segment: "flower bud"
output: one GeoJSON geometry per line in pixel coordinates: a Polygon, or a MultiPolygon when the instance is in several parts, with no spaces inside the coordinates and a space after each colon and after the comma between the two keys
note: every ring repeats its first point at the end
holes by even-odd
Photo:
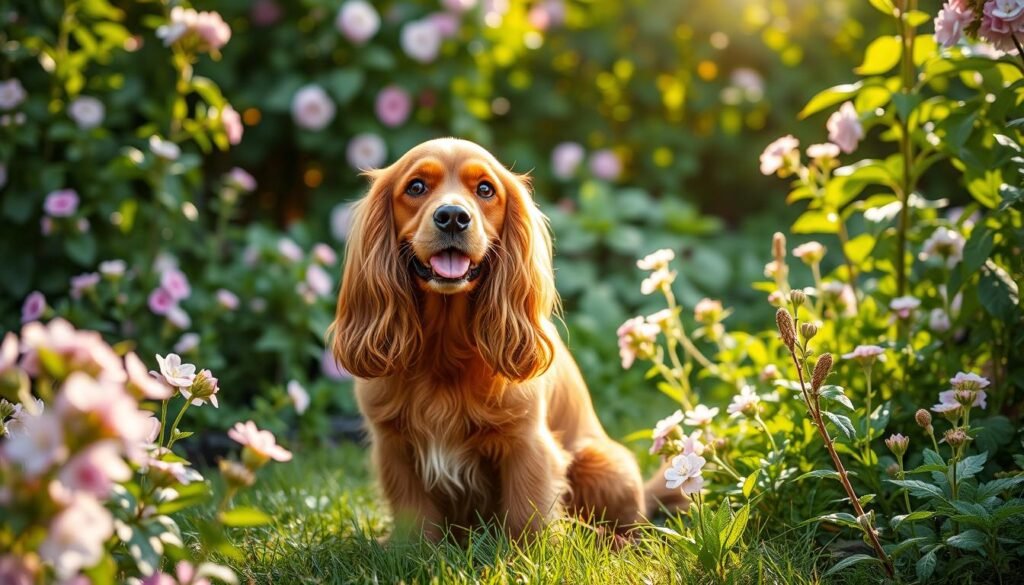
{"type": "Polygon", "coordinates": [[[954,397],[959,404],[965,408],[970,409],[974,403],[977,395],[976,392],[969,390],[954,390],[954,397]]]}
{"type": "Polygon", "coordinates": [[[776,320],[781,339],[788,349],[792,352],[796,341],[796,334],[792,318],[789,312],[784,308],[779,308],[776,314],[776,320]]]}
{"type": "Polygon", "coordinates": [[[918,425],[926,429],[931,426],[932,421],[932,417],[930,413],[925,409],[918,409],[915,414],[915,419],[918,425]]]}
{"type": "Polygon", "coordinates": [[[810,341],[816,335],[818,331],[818,327],[814,323],[806,322],[801,324],[800,330],[803,337],[805,341],[810,341]]]}
{"type": "Polygon", "coordinates": [[[813,372],[811,385],[814,392],[817,392],[825,381],[831,370],[833,365],[833,356],[829,353],[823,353],[818,359],[813,372]]]}
{"type": "Polygon", "coordinates": [[[779,232],[774,233],[772,243],[772,250],[774,259],[781,264],[786,256],[786,239],[783,233],[779,232]]]}
{"type": "Polygon", "coordinates": [[[970,438],[962,428],[956,428],[945,431],[944,438],[947,443],[954,448],[958,448],[968,442],[970,438]]]}
{"type": "Polygon", "coordinates": [[[956,407],[942,412],[943,417],[950,422],[955,424],[959,419],[963,411],[963,407],[956,407]]]}
{"type": "Polygon", "coordinates": [[[769,304],[777,308],[783,307],[785,304],[785,297],[782,292],[776,290],[769,294],[768,299],[769,304]]]}
{"type": "Polygon", "coordinates": [[[906,452],[909,445],[909,438],[901,434],[897,433],[885,439],[885,444],[894,455],[900,460],[906,452]]]}
{"type": "Polygon", "coordinates": [[[253,485],[255,481],[255,476],[251,470],[245,466],[235,461],[222,459],[219,462],[219,467],[222,475],[229,486],[235,488],[248,487],[253,485]]]}
{"type": "Polygon", "coordinates": [[[793,305],[797,308],[803,304],[806,300],[806,295],[803,291],[799,290],[794,290],[790,292],[790,300],[793,305]]]}
{"type": "Polygon", "coordinates": [[[725,452],[728,447],[728,439],[725,437],[717,437],[712,443],[714,449],[718,452],[725,452]]]}
{"type": "Polygon", "coordinates": [[[899,465],[896,463],[892,463],[886,467],[886,473],[888,477],[893,478],[897,477],[899,470],[899,465]]]}

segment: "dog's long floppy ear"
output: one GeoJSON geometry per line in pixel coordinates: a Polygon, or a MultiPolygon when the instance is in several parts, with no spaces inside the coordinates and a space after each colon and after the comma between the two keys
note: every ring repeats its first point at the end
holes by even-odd
{"type": "Polygon", "coordinates": [[[496,372],[513,381],[524,381],[544,371],[550,366],[554,356],[554,345],[546,326],[558,301],[552,267],[552,242],[546,219],[534,203],[530,195],[527,178],[501,169],[502,179],[507,195],[504,224],[500,244],[492,247],[493,251],[489,259],[488,271],[475,294],[473,334],[478,350],[484,359],[496,372]]]}
{"type": "Polygon", "coordinates": [[[345,257],[345,264],[335,317],[328,334],[332,339],[332,350],[335,358],[356,377],[371,378],[386,376],[403,367],[418,354],[421,341],[421,332],[413,297],[413,286],[399,250],[392,212],[392,178],[388,168],[366,173],[372,182],[368,193],[355,207],[345,257]]]}

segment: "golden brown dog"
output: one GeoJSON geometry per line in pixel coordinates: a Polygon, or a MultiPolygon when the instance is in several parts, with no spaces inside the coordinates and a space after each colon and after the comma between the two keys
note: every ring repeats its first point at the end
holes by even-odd
{"type": "MultiPolygon", "coordinates": [[[[398,525],[420,530],[435,540],[446,526],[472,526],[481,520],[498,519],[513,536],[539,527],[567,512],[592,520],[602,519],[621,529],[641,520],[647,504],[638,464],[626,448],[609,438],[599,422],[581,374],[550,320],[557,303],[552,267],[552,245],[546,221],[531,199],[526,178],[512,173],[480,146],[460,139],[436,139],[417,146],[388,168],[367,172],[373,184],[355,211],[332,336],[334,356],[355,376],[357,401],[369,424],[373,464],[398,525]]],[[[652,481],[649,496],[668,496],[662,481],[652,481]]]]}

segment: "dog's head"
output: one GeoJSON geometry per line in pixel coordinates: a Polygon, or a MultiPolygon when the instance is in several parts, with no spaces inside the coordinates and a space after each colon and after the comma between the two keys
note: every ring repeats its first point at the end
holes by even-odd
{"type": "Polygon", "coordinates": [[[423,342],[420,301],[422,295],[467,295],[471,304],[469,319],[465,326],[479,355],[498,373],[512,380],[524,380],[547,368],[554,353],[544,326],[556,303],[551,264],[551,241],[546,222],[530,197],[527,178],[510,172],[482,147],[460,139],[437,139],[420,144],[387,168],[366,173],[373,184],[355,210],[335,322],[332,326],[334,355],[350,372],[361,377],[383,377],[414,363],[423,342]]]}

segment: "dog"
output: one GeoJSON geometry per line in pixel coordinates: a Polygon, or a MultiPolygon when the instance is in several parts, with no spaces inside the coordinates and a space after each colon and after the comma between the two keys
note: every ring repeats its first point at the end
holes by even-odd
{"type": "Polygon", "coordinates": [[[334,356],[354,377],[357,403],[367,422],[375,473],[396,521],[396,531],[411,531],[436,541],[449,529],[498,520],[512,536],[534,533],[555,520],[570,515],[592,523],[606,523],[617,532],[627,530],[674,496],[658,477],[645,486],[634,454],[608,436],[600,423],[581,373],[551,321],[558,305],[552,266],[552,242],[547,222],[532,199],[528,177],[511,172],[482,147],[464,139],[444,138],[423,142],[386,168],[364,172],[371,182],[368,193],[355,205],[335,317],[329,333],[334,356]]]}

